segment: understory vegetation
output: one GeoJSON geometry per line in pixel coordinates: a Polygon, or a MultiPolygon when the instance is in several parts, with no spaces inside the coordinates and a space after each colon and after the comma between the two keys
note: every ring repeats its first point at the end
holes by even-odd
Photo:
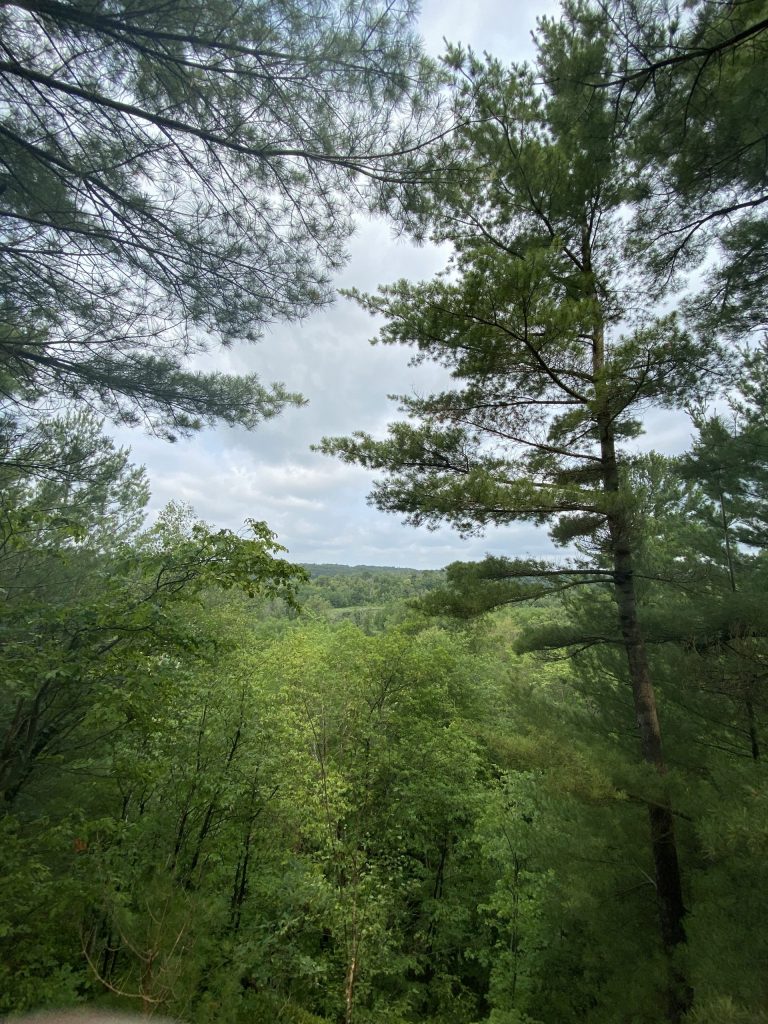
{"type": "MultiPolygon", "coordinates": [[[[4,619],[3,789],[0,1005],[5,1012],[86,1002],[201,1021],[370,1022],[659,1021],[665,1012],[665,955],[658,934],[653,862],[645,836],[647,805],[672,794],[688,911],[685,965],[696,992],[695,1021],[763,1021],[766,944],[759,893],[766,884],[768,824],[763,747],[765,646],[761,634],[764,558],[730,547],[740,598],[725,616],[721,599],[730,587],[718,517],[697,485],[679,485],[676,464],[650,459],[645,480],[657,528],[647,556],[696,571],[703,542],[714,557],[695,586],[642,595],[671,764],[664,781],[639,761],[621,654],[605,634],[610,599],[555,593],[466,622],[426,615],[414,593],[434,601],[446,574],[369,568],[296,567],[263,558],[274,542],[258,529],[252,541],[204,528],[182,507],[171,507],[150,530],[141,526],[142,477],[114,450],[88,481],[16,483],[14,511],[4,508],[2,584],[14,613],[4,619]],[[578,657],[529,653],[561,645],[563,630],[580,634],[578,657]],[[291,604],[296,587],[305,610],[291,604]]],[[[83,416],[66,431],[102,450],[95,427],[83,416]]]]}

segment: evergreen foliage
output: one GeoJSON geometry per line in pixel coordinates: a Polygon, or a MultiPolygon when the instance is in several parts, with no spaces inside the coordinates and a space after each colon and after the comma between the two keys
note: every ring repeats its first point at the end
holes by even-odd
{"type": "Polygon", "coordinates": [[[694,305],[695,318],[705,331],[730,332],[733,338],[766,326],[765,293],[768,233],[764,210],[768,199],[764,112],[768,97],[764,71],[768,53],[768,20],[764,1],[755,0],[727,6],[708,0],[696,0],[683,11],[653,1],[634,4],[617,1],[605,5],[611,16],[616,62],[613,74],[592,79],[597,88],[631,99],[641,113],[632,141],[637,173],[637,196],[641,202],[641,232],[635,252],[661,289],[677,273],[707,262],[707,281],[694,305]]]}
{"type": "MultiPolygon", "coordinates": [[[[561,20],[540,22],[537,67],[511,66],[453,49],[446,58],[455,68],[460,126],[451,144],[464,168],[461,177],[435,180],[423,209],[435,240],[451,242],[455,254],[447,272],[424,284],[397,283],[373,296],[354,295],[370,312],[385,317],[378,341],[413,346],[417,360],[431,359],[450,370],[455,388],[423,398],[401,398],[401,410],[409,418],[393,425],[384,441],[362,434],[324,441],[321,450],[385,473],[371,495],[378,508],[402,513],[413,525],[449,523],[465,534],[520,520],[548,525],[557,544],[577,543],[582,558],[559,564],[492,558],[478,566],[453,567],[449,605],[475,613],[498,604],[578,587],[609,588],[615,602],[613,634],[624,648],[642,759],[663,775],[667,770],[653,682],[638,604],[643,523],[632,475],[630,441],[640,433],[646,408],[695,402],[707,394],[709,369],[720,364],[716,347],[684,329],[676,314],[655,316],[625,254],[637,237],[627,206],[634,183],[631,142],[638,120],[631,103],[616,103],[589,83],[611,73],[611,27],[601,11],[566,3],[561,20]]],[[[662,942],[670,958],[669,1017],[676,1021],[690,1006],[691,994],[677,950],[685,941],[683,895],[671,803],[661,795],[647,805],[662,942]]]]}
{"type": "Polygon", "coordinates": [[[300,397],[247,376],[198,372],[189,358],[205,350],[212,337],[223,342],[257,338],[267,323],[302,317],[330,299],[329,273],[341,266],[359,177],[392,180],[394,155],[422,139],[428,114],[420,99],[433,74],[409,25],[414,14],[411,3],[247,2],[192,0],[149,8],[132,0],[118,3],[21,0],[0,5],[0,190],[2,301],[0,316],[3,394],[30,399],[72,398],[93,404],[116,420],[141,424],[172,438],[218,420],[250,427],[300,397]]]}

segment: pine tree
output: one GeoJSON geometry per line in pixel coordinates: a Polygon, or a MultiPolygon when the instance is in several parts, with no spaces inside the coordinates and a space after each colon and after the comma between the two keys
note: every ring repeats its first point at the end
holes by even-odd
{"type": "MultiPolygon", "coordinates": [[[[627,443],[641,431],[641,411],[651,405],[679,404],[695,395],[714,353],[682,331],[675,314],[655,318],[622,255],[629,229],[626,204],[631,186],[626,146],[634,114],[588,84],[594,77],[610,75],[611,37],[603,16],[576,4],[566,6],[562,20],[541,22],[536,67],[512,66],[452,50],[462,124],[450,151],[435,156],[462,169],[433,182],[425,205],[434,240],[451,242],[456,253],[446,274],[416,286],[403,281],[372,296],[354,296],[372,313],[385,317],[378,341],[413,346],[416,361],[431,359],[450,370],[456,387],[424,398],[400,398],[408,420],[393,424],[385,441],[364,434],[324,440],[322,451],[385,473],[371,495],[379,509],[402,513],[412,525],[450,523],[465,534],[513,521],[548,523],[556,542],[578,540],[586,557],[563,564],[492,558],[476,567],[453,567],[454,604],[474,611],[544,592],[584,585],[609,588],[613,598],[644,761],[662,775],[667,771],[658,712],[638,606],[635,555],[643,528],[628,472],[632,459],[627,443]]],[[[685,939],[683,894],[671,805],[664,799],[648,806],[662,942],[671,959],[668,1014],[676,1021],[689,1005],[690,993],[672,954],[685,939]]]]}
{"type": "Polygon", "coordinates": [[[637,105],[638,119],[634,151],[643,230],[639,236],[635,257],[648,268],[653,285],[663,290],[670,277],[701,264],[709,256],[703,287],[693,310],[700,325],[708,330],[728,331],[736,336],[766,326],[765,285],[768,274],[768,241],[765,128],[768,105],[768,11],[763,0],[724,5],[713,0],[696,0],[683,11],[649,0],[637,4],[614,0],[607,5],[615,30],[616,66],[609,75],[592,79],[596,87],[637,105]]]}
{"type": "Polygon", "coordinates": [[[167,436],[188,432],[217,419],[250,427],[299,397],[255,378],[196,372],[189,360],[212,341],[254,340],[274,320],[301,318],[330,299],[329,274],[342,264],[353,204],[363,179],[391,180],[395,154],[421,137],[420,123],[433,115],[417,102],[432,73],[409,26],[415,13],[410,1],[396,7],[376,0],[261,3],[197,0],[149,8],[135,1],[14,0],[0,5],[0,249],[0,360],[4,396],[36,401],[53,396],[86,401],[118,420],[140,422],[167,436]]]}

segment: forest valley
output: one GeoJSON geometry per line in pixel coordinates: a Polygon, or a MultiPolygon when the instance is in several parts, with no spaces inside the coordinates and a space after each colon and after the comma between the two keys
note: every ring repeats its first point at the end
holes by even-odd
{"type": "Polygon", "coordinates": [[[0,904],[0,1013],[86,1005],[219,1024],[768,1024],[766,708],[768,543],[768,220],[768,9],[765,0],[693,0],[679,12],[649,0],[569,0],[538,24],[533,61],[509,65],[452,44],[439,62],[423,54],[411,0],[191,0],[148,8],[134,0],[8,0],[0,5],[0,904]],[[170,441],[218,423],[250,430],[303,397],[249,376],[198,371],[192,358],[216,345],[257,340],[270,322],[300,319],[329,301],[356,210],[372,208],[409,236],[446,245],[452,256],[436,278],[347,295],[376,317],[376,343],[402,346],[451,375],[447,391],[403,398],[387,434],[318,438],[316,451],[375,473],[370,502],[416,527],[452,526],[464,537],[522,521],[549,530],[554,558],[492,557],[439,570],[292,564],[267,523],[250,519],[240,533],[207,525],[180,501],[148,520],[148,478],[110,434],[110,423],[142,427],[170,441]],[[654,452],[654,414],[671,408],[690,417],[690,450],[675,457],[654,452]]]}

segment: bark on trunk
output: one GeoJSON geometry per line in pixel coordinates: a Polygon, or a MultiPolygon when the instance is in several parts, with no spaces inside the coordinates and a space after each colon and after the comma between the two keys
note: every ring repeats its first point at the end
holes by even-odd
{"type": "Polygon", "coordinates": [[[760,760],[760,749],[756,717],[753,704],[751,699],[747,699],[745,703],[748,721],[748,727],[750,742],[751,753],[754,761],[760,760]]]}
{"type": "MultiPolygon", "coordinates": [[[[638,616],[633,564],[626,519],[619,509],[608,516],[614,571],[614,590],[622,639],[626,653],[642,756],[662,776],[666,771],[655,693],[638,616]]],[[[677,947],[686,942],[684,922],[685,911],[672,808],[663,797],[661,802],[649,804],[648,809],[661,937],[667,954],[672,958],[677,947]]],[[[668,1016],[671,1022],[678,1022],[692,1006],[692,992],[679,967],[673,964],[670,970],[670,982],[668,994],[668,1016]]],[[[601,440],[603,450],[604,490],[618,494],[618,477],[611,429],[607,428],[601,440]]]]}
{"type": "MultiPolygon", "coordinates": [[[[661,774],[666,772],[654,690],[650,676],[644,644],[639,626],[631,567],[627,558],[615,553],[615,589],[622,635],[627,656],[635,711],[643,758],[661,774]]],[[[669,950],[686,940],[683,919],[685,914],[674,830],[674,819],[669,805],[653,803],[648,806],[663,943],[669,950]]]]}
{"type": "MultiPolygon", "coordinates": [[[[600,447],[602,487],[611,500],[607,514],[613,570],[614,594],[617,606],[621,636],[626,653],[642,756],[662,776],[666,770],[655,694],[637,608],[630,521],[620,502],[621,485],[615,446],[615,417],[604,382],[606,366],[604,328],[599,322],[593,333],[593,370],[595,389],[595,415],[600,447]]],[[[672,809],[667,799],[663,797],[660,802],[648,805],[649,820],[661,938],[670,960],[668,995],[668,1018],[672,1023],[679,1021],[692,1006],[692,992],[674,957],[676,949],[686,941],[684,922],[685,912],[672,809]]],[[[582,249],[584,271],[591,273],[591,255],[586,231],[582,249]]]]}

